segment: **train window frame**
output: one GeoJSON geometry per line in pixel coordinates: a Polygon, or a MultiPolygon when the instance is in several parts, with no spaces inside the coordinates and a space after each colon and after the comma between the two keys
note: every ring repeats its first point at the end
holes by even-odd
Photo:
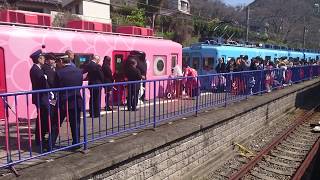
{"type": "Polygon", "coordinates": [[[115,60],[114,64],[115,72],[117,72],[121,73],[123,70],[124,57],[123,54],[117,54],[113,57],[116,58],[113,60],[115,60]],[[120,58],[120,62],[118,62],[118,57],[116,56],[122,56],[120,58]]]}
{"type": "Polygon", "coordinates": [[[202,62],[202,69],[205,70],[203,69],[207,66],[209,67],[209,70],[213,70],[216,63],[216,59],[214,57],[206,56],[201,59],[203,59],[202,62]],[[209,62],[208,65],[204,64],[206,63],[207,60],[209,62]],[[212,59],[212,61],[209,60],[212,59]]]}
{"type": "MultiPolygon", "coordinates": [[[[77,67],[81,69],[83,69],[86,63],[90,61],[93,58],[94,54],[92,53],[78,53],[74,52],[74,56],[75,56],[74,62],[76,66],[77,67]],[[88,60],[87,58],[86,61],[82,62],[80,62],[80,59],[77,59],[82,56],[88,56],[88,60]]],[[[51,52],[55,57],[61,57],[66,55],[65,53],[51,52]]]]}
{"type": "MultiPolygon", "coordinates": [[[[85,60],[82,65],[88,62],[93,59],[94,54],[92,53],[74,53],[75,57],[76,58],[77,57],[78,58],[82,57],[80,56],[87,56],[88,59],[85,60]]],[[[79,63],[81,63],[80,59],[79,59],[79,63]]],[[[78,65],[81,66],[81,65],[82,64],[78,65]]]]}
{"type": "Polygon", "coordinates": [[[178,63],[178,54],[171,54],[171,68],[174,68],[178,63]],[[175,61],[174,59],[175,57],[175,61]],[[173,62],[173,60],[174,60],[174,61],[173,62]]]}
{"type": "Polygon", "coordinates": [[[168,58],[167,55],[153,55],[153,75],[156,76],[163,76],[167,75],[168,70],[167,69],[168,58]],[[162,60],[163,65],[159,64],[160,60],[162,60]],[[157,69],[161,66],[163,66],[161,70],[157,69]]]}

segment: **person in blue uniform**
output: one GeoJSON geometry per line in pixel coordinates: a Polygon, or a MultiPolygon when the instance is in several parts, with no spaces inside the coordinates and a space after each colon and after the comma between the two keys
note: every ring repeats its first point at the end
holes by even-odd
{"type": "MultiPolygon", "coordinates": [[[[129,56],[127,61],[126,64],[125,73],[128,80],[129,81],[138,81],[145,78],[137,67],[137,57],[133,56],[129,56]]],[[[128,90],[127,105],[128,111],[134,111],[138,110],[136,108],[138,101],[138,95],[140,88],[140,83],[130,83],[132,84],[128,84],[128,90]]]]}
{"type": "Polygon", "coordinates": [[[53,53],[49,53],[45,54],[45,62],[42,66],[42,71],[43,69],[44,73],[47,77],[47,81],[50,88],[55,88],[56,84],[56,79],[55,81],[56,76],[55,67],[56,58],[53,53]]]}
{"type": "MultiPolygon", "coordinates": [[[[48,144],[47,148],[48,150],[52,150],[52,145],[55,145],[52,141],[52,135],[54,135],[54,136],[59,133],[58,130],[58,115],[56,103],[57,92],[50,92],[48,93],[49,97],[50,109],[49,115],[50,113],[51,132],[49,132],[48,144]]],[[[56,77],[56,63],[57,59],[54,55],[53,53],[48,53],[46,54],[45,55],[45,62],[42,66],[42,69],[47,78],[48,85],[50,89],[56,88],[57,84],[56,77]]]]}
{"type": "MultiPolygon", "coordinates": [[[[46,141],[45,136],[48,130],[48,108],[49,106],[48,93],[35,93],[33,94],[32,95],[32,103],[36,106],[38,114],[37,117],[36,121],[35,134],[35,141],[37,145],[45,145],[46,141]]],[[[47,77],[44,73],[42,69],[41,69],[44,64],[45,60],[45,58],[41,50],[37,50],[37,51],[30,55],[30,57],[34,63],[30,70],[30,77],[32,85],[32,90],[37,90],[46,89],[49,87],[47,81],[47,77]]]]}
{"type": "MultiPolygon", "coordinates": [[[[72,136],[72,144],[74,145],[80,143],[80,115],[82,108],[82,98],[80,93],[80,89],[74,89],[76,90],[59,91],[59,97],[58,101],[60,109],[60,117],[61,117],[60,121],[61,125],[66,117],[67,119],[67,111],[68,113],[72,136]]],[[[62,59],[63,67],[56,71],[57,75],[57,87],[59,88],[79,86],[82,86],[83,79],[81,70],[71,64],[70,58],[66,58],[62,59]]],[[[55,143],[57,136],[57,134],[53,136],[53,142],[55,143]]],[[[75,146],[75,148],[79,148],[81,146],[75,146]]]]}
{"type": "MultiPolygon", "coordinates": [[[[88,84],[90,85],[103,84],[104,82],[104,77],[101,65],[99,65],[100,59],[100,57],[98,56],[94,56],[92,60],[86,65],[85,72],[89,73],[88,74],[88,84]]],[[[100,87],[98,88],[90,88],[90,93],[89,110],[90,116],[95,118],[100,116],[101,104],[101,89],[100,87]]]]}

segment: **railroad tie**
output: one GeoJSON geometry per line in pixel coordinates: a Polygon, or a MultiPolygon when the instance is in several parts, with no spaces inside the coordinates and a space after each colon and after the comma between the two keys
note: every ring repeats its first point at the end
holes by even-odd
{"type": "Polygon", "coordinates": [[[263,165],[264,164],[259,164],[259,167],[267,171],[282,175],[289,176],[290,176],[294,173],[293,172],[278,170],[280,169],[276,169],[263,165]]]}
{"type": "Polygon", "coordinates": [[[278,180],[278,179],[271,177],[256,171],[252,170],[251,173],[251,175],[260,179],[267,180],[278,180]]]}

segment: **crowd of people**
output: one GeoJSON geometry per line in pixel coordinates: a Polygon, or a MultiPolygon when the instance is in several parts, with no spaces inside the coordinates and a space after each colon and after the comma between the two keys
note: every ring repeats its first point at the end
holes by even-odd
{"type": "Polygon", "coordinates": [[[311,61],[302,60],[291,58],[284,57],[277,59],[276,58],[274,62],[269,59],[264,59],[260,57],[256,57],[250,60],[249,62],[248,56],[241,56],[237,58],[229,58],[226,63],[225,58],[221,58],[218,60],[218,64],[215,69],[217,73],[221,73],[236,72],[254,70],[268,70],[278,68],[283,68],[300,66],[305,65],[320,65],[320,60],[309,60],[311,61]]]}
{"type": "MultiPolygon", "coordinates": [[[[57,57],[52,53],[43,53],[40,49],[31,55],[30,57],[34,63],[30,70],[30,77],[32,85],[32,90],[37,90],[83,86],[83,80],[88,80],[89,85],[105,84],[104,92],[105,92],[105,111],[112,111],[110,104],[110,95],[114,87],[107,85],[116,81],[137,81],[146,79],[147,70],[147,66],[144,52],[132,51],[127,60],[124,66],[124,71],[113,74],[111,68],[111,58],[107,56],[104,58],[102,66],[100,64],[100,57],[95,55],[80,69],[75,64],[75,54],[70,50],[66,51],[65,55],[57,57]]],[[[58,130],[67,116],[70,124],[72,139],[72,144],[74,149],[80,148],[80,114],[82,110],[82,98],[80,89],[75,89],[56,92],[40,93],[36,93],[32,94],[32,103],[36,106],[38,114],[36,122],[35,139],[36,144],[40,147],[50,150],[54,147],[59,133],[58,130]],[[48,138],[46,138],[48,133],[48,138]],[[49,129],[51,130],[50,134],[49,129]]],[[[101,98],[102,88],[99,86],[89,88],[90,93],[89,108],[90,117],[95,118],[100,116],[101,106],[101,98]]],[[[137,111],[138,95],[140,88],[140,83],[131,83],[128,85],[127,108],[130,111],[137,111]]],[[[145,96],[143,91],[141,99],[144,100],[145,96]]]]}

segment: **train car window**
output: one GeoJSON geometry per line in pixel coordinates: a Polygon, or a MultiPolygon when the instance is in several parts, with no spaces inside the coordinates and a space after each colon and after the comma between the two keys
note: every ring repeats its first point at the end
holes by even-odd
{"type": "Polygon", "coordinates": [[[167,62],[167,58],[166,56],[158,55],[156,56],[153,57],[154,66],[153,64],[154,74],[156,76],[161,76],[166,75],[167,71],[166,73],[167,62]]]}
{"type": "Polygon", "coordinates": [[[76,66],[82,69],[85,68],[86,64],[93,58],[93,54],[89,54],[75,53],[75,59],[74,61],[76,62],[74,62],[76,66]]]}
{"type": "Polygon", "coordinates": [[[171,57],[171,68],[174,68],[177,64],[177,57],[179,57],[175,54],[174,53],[171,57]]]}
{"type": "Polygon", "coordinates": [[[199,67],[200,63],[200,57],[193,57],[192,62],[192,68],[193,68],[197,70],[199,70],[200,66],[199,67]]]}
{"type": "Polygon", "coordinates": [[[212,57],[204,57],[203,60],[203,68],[208,70],[213,69],[214,64],[216,64],[215,59],[212,57]]]}
{"type": "Polygon", "coordinates": [[[115,71],[118,72],[122,72],[123,68],[123,61],[124,59],[122,54],[118,54],[116,55],[115,56],[115,71]]]}
{"type": "Polygon", "coordinates": [[[265,56],[265,60],[271,60],[271,56],[265,56]]]}
{"type": "MultiPolygon", "coordinates": [[[[86,63],[90,61],[93,57],[93,54],[77,53],[75,53],[74,62],[77,67],[83,69],[86,63]]],[[[54,53],[52,54],[56,57],[61,57],[67,54],[63,53],[54,53]]]]}

